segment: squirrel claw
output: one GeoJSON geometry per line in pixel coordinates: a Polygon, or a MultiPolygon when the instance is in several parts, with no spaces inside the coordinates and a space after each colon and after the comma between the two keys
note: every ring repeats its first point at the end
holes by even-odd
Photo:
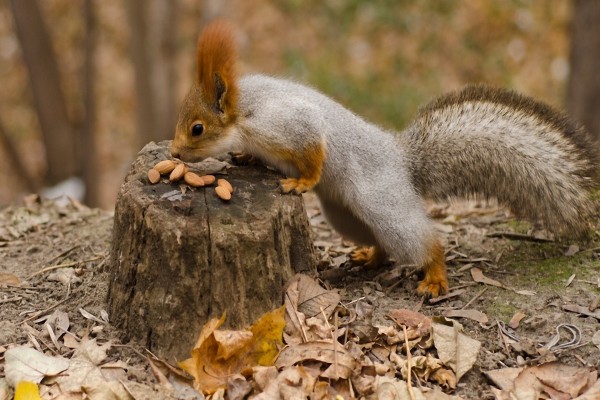
{"type": "Polygon", "coordinates": [[[280,179],[280,186],[282,193],[288,193],[293,192],[297,194],[300,194],[305,192],[312,188],[305,179],[299,178],[301,179],[292,178],[280,179]]]}
{"type": "Polygon", "coordinates": [[[448,283],[446,279],[435,279],[430,276],[426,276],[419,284],[417,291],[419,294],[426,295],[429,297],[437,297],[448,292],[448,283]]]}

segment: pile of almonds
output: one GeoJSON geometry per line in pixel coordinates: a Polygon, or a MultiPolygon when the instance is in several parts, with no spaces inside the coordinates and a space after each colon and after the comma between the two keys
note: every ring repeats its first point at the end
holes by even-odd
{"type": "MultiPolygon", "coordinates": [[[[148,171],[147,175],[150,183],[155,184],[159,182],[162,174],[163,175],[169,174],[169,180],[172,182],[176,182],[182,179],[188,185],[196,188],[211,185],[215,182],[216,178],[212,175],[207,175],[201,176],[188,170],[190,169],[183,163],[178,163],[172,160],[164,160],[157,163],[153,168],[148,171]]],[[[227,201],[231,199],[231,195],[234,191],[232,186],[226,179],[218,179],[215,191],[216,195],[222,200],[227,201]]]]}

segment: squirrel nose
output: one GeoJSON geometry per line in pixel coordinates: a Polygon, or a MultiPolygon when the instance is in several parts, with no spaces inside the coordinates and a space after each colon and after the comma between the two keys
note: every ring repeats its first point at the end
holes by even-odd
{"type": "Polygon", "coordinates": [[[172,148],[171,151],[171,156],[174,158],[179,158],[180,154],[179,153],[176,149],[172,148]]]}

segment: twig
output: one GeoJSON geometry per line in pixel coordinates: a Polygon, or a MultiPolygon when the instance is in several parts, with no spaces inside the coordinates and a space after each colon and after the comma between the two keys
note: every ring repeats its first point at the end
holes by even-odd
{"type": "Polygon", "coordinates": [[[303,342],[306,343],[308,342],[307,334],[301,321],[297,310],[295,306],[292,302],[291,298],[290,298],[288,293],[286,291],[286,296],[288,299],[297,321],[298,325],[300,328],[302,336],[303,342]]]}
{"type": "Polygon", "coordinates": [[[504,238],[514,240],[519,240],[535,242],[541,243],[545,243],[554,242],[554,240],[546,238],[538,237],[531,235],[523,234],[512,232],[494,232],[486,234],[486,237],[499,238],[504,238]]]}
{"type": "Polygon", "coordinates": [[[485,292],[488,288],[487,286],[486,286],[468,302],[462,307],[461,308],[461,309],[465,309],[470,305],[485,292]]]}
{"type": "Polygon", "coordinates": [[[412,359],[409,344],[406,326],[404,324],[402,327],[403,329],[406,349],[407,357],[407,368],[408,372],[407,375],[407,382],[408,392],[411,399],[411,400],[415,400],[415,397],[413,392],[412,383],[412,359]]]}
{"type": "Polygon", "coordinates": [[[34,319],[43,314],[61,305],[66,302],[69,298],[68,294],[64,299],[45,309],[37,312],[32,315],[19,323],[20,324],[27,322],[34,319]]]}
{"type": "Polygon", "coordinates": [[[92,258],[84,260],[77,261],[66,263],[56,265],[43,268],[40,270],[28,276],[27,279],[28,280],[35,276],[57,269],[71,267],[93,261],[97,261],[105,256],[97,256],[92,258]]]}

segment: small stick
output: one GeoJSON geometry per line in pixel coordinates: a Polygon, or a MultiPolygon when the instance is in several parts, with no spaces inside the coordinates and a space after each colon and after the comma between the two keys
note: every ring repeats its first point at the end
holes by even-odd
{"type": "Polygon", "coordinates": [[[415,400],[415,397],[413,392],[412,383],[412,367],[411,360],[412,362],[411,353],[409,347],[409,343],[408,339],[407,330],[405,325],[402,326],[403,329],[407,356],[407,367],[408,371],[407,376],[407,386],[409,395],[411,399],[411,400],[415,400]]]}
{"type": "Polygon", "coordinates": [[[470,305],[485,292],[488,288],[487,286],[486,286],[468,302],[462,307],[461,308],[461,309],[465,309],[470,305]]]}
{"type": "Polygon", "coordinates": [[[27,280],[32,278],[33,277],[44,273],[50,271],[57,269],[75,266],[78,265],[93,261],[97,261],[105,256],[97,256],[92,258],[84,260],[60,264],[43,268],[40,270],[32,274],[27,277],[27,280]]]}

